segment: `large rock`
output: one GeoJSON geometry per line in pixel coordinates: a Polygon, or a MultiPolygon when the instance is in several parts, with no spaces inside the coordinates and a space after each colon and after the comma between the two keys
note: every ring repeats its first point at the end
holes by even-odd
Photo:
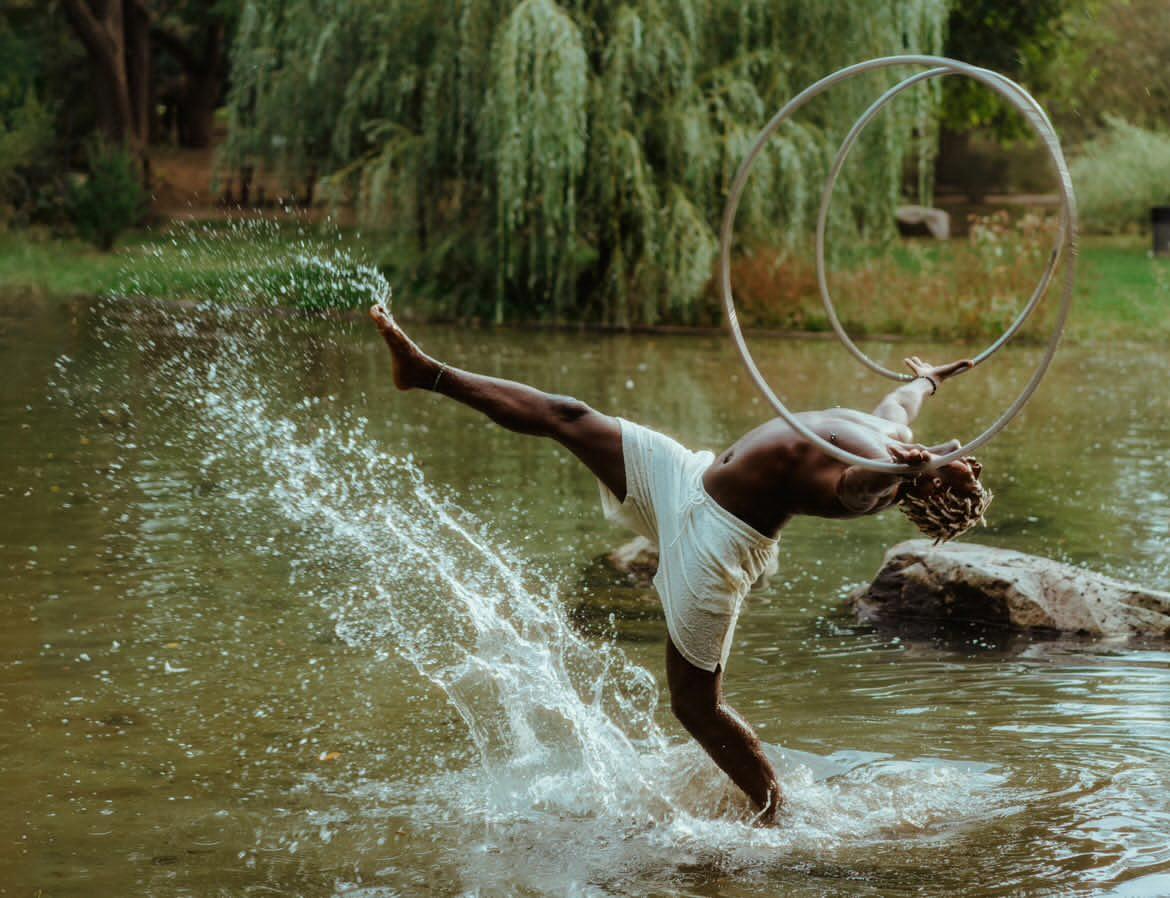
{"type": "Polygon", "coordinates": [[[615,629],[627,640],[654,642],[661,640],[665,631],[661,604],[650,583],[658,565],[657,546],[638,536],[609,553],[597,557],[584,569],[576,591],[565,596],[573,620],[585,632],[604,638],[612,636],[615,629]]]}
{"type": "Polygon", "coordinates": [[[1152,590],[1038,556],[970,543],[954,543],[936,546],[925,540],[911,540],[890,548],[873,583],[852,593],[850,600],[860,620],[883,624],[910,621],[964,624],[975,623],[1011,629],[1051,631],[1101,637],[1170,637],[1170,593],[1152,590]]]}
{"type": "Polygon", "coordinates": [[[899,231],[903,236],[930,236],[938,240],[948,240],[950,236],[950,215],[943,210],[915,205],[899,206],[896,211],[896,220],[899,231]]]}
{"type": "Polygon", "coordinates": [[[659,557],[657,546],[645,537],[637,536],[604,556],[604,563],[613,571],[624,575],[630,583],[641,586],[649,586],[657,570],[659,557]]]}

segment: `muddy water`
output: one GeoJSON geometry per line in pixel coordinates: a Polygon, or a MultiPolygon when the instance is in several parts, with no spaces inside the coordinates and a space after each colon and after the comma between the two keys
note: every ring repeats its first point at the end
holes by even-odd
{"type": "MultiPolygon", "coordinates": [[[[0,820],[0,894],[301,895],[1170,895],[1170,653],[1161,647],[999,641],[983,636],[917,643],[852,625],[839,596],[875,571],[885,547],[912,534],[898,515],[846,524],[798,521],[783,537],[780,576],[748,600],[727,675],[728,698],[754,723],[781,765],[793,807],[783,833],[763,833],[656,700],[665,632],[650,596],[633,615],[587,576],[591,560],[626,537],[600,519],[595,483],[556,446],[508,435],[439,397],[394,393],[381,346],[360,322],[312,322],[6,297],[0,303],[0,498],[0,776],[7,810],[0,820]]],[[[1034,551],[1170,589],[1168,354],[1149,347],[1066,350],[1024,415],[981,454],[996,498],[982,542],[1034,551]]],[[[722,447],[764,415],[723,338],[603,337],[418,328],[425,347],[466,367],[536,383],[665,430],[696,447],[722,447]]],[[[883,389],[831,342],[760,341],[761,364],[795,407],[876,403],[883,389]]],[[[1010,401],[1037,354],[1011,348],[926,411],[920,433],[928,442],[968,435],[1010,401]]],[[[913,346],[927,357],[958,357],[967,347],[913,346]]]]}

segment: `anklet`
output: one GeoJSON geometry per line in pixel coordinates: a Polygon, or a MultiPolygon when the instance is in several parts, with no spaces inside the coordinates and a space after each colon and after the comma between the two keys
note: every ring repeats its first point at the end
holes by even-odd
{"type": "Polygon", "coordinates": [[[440,379],[448,367],[445,363],[441,363],[440,368],[437,374],[431,389],[432,392],[437,391],[440,379]]]}

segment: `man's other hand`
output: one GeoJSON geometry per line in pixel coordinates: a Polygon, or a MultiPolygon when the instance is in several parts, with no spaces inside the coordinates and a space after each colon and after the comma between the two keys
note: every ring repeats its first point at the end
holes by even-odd
{"type": "Polygon", "coordinates": [[[904,359],[905,364],[913,372],[916,377],[927,377],[939,383],[973,368],[972,360],[966,359],[939,366],[934,366],[918,357],[914,356],[904,359]]]}
{"type": "Polygon", "coordinates": [[[922,467],[929,463],[932,458],[931,452],[926,447],[918,446],[910,446],[892,445],[889,449],[890,456],[894,462],[916,467],[922,467]]]}

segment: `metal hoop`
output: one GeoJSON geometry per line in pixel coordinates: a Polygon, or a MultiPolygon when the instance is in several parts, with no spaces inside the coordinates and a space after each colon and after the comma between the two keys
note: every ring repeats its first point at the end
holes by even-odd
{"type": "MultiPolygon", "coordinates": [[[[911,76],[888,90],[859,117],[842,143],[824,185],[818,217],[816,235],[816,258],[818,287],[830,324],[849,352],[863,364],[885,377],[903,381],[913,380],[913,375],[888,369],[865,354],[850,337],[838,317],[830,295],[826,274],[825,243],[829,206],[841,170],[856,141],[864,129],[881,110],[898,95],[919,82],[956,73],[948,68],[936,68],[911,76]]],[[[1053,249],[1040,279],[1029,300],[1001,336],[985,349],[971,359],[973,367],[978,366],[1006,344],[1023,325],[1047,292],[1061,255],[1068,224],[1065,209],[1062,204],[1059,228],[1053,249]]],[[[1028,104],[1043,120],[1049,131],[1052,126],[1044,111],[1026,91],[1010,79],[988,70],[982,70],[981,83],[990,84],[985,78],[989,77],[1016,94],[1016,99],[1028,104]]]]}
{"type": "MultiPolygon", "coordinates": [[[[958,61],[929,55],[905,55],[879,58],[855,64],[828,75],[807,88],[782,107],[763,129],[740,166],[730,191],[721,230],[720,285],[730,331],[749,375],[780,416],[799,434],[828,455],[844,463],[886,473],[905,474],[923,470],[919,467],[862,457],[829,443],[806,426],[786,407],[764,379],[748,348],[738,321],[730,278],[730,253],[736,215],[750,169],[775,131],[804,104],[836,84],[862,73],[898,65],[926,66],[972,77],[999,93],[1024,115],[1046,145],[1057,171],[1062,204],[1061,246],[1069,252],[1064,271],[1061,302],[1053,331],[1044,354],[1020,395],[988,429],[965,445],[934,460],[929,467],[939,467],[968,454],[988,441],[1013,419],[1034,392],[1047,370],[1058,347],[1073,299],[1077,250],[1077,215],[1071,181],[1058,138],[1040,107],[1023,88],[1006,78],[958,61]]],[[[1043,294],[1042,289],[1025,308],[1028,314],[1043,294]]],[[[991,351],[1007,340],[1000,340],[991,351]]]]}

